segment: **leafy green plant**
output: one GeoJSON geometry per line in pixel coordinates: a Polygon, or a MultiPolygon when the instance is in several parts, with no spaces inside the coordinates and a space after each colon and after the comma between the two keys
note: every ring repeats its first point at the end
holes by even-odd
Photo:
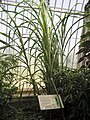
{"type": "Polygon", "coordinates": [[[90,95],[90,70],[86,68],[82,68],[84,69],[67,69],[67,70],[65,69],[63,73],[59,73],[53,77],[58,80],[57,89],[59,94],[60,93],[62,97],[64,104],[64,108],[65,106],[64,112],[66,119],[67,120],[89,120],[90,116],[90,112],[89,114],[90,108],[90,101],[89,103],[90,95]]]}
{"type": "Polygon", "coordinates": [[[16,73],[15,68],[13,67],[15,67],[17,63],[16,59],[14,59],[12,55],[8,55],[2,54],[4,55],[0,55],[0,89],[1,93],[0,91],[0,97],[3,98],[4,98],[4,100],[12,96],[12,94],[14,94],[16,87],[14,86],[17,82],[16,80],[15,82],[16,73]]]}
{"type": "MultiPolygon", "coordinates": [[[[90,39],[89,41],[90,33],[88,31],[87,33],[82,35],[81,37],[82,41],[80,45],[80,48],[77,54],[82,54],[82,55],[79,60],[78,63],[83,62],[84,62],[84,65],[88,66],[90,69],[90,39]]],[[[83,65],[83,64],[82,63],[82,65],[83,65]]]]}
{"type": "Polygon", "coordinates": [[[0,49],[4,49],[5,50],[8,48],[13,51],[14,55],[18,60],[21,64],[19,65],[22,67],[21,76],[25,75],[24,76],[25,81],[26,81],[31,85],[33,86],[34,94],[34,95],[39,94],[41,94],[39,90],[40,89],[42,89],[44,93],[51,94],[53,94],[57,92],[56,87],[55,87],[57,83],[54,80],[54,75],[58,73],[63,71],[64,66],[67,67],[68,65],[68,60],[69,56],[72,51],[76,46],[79,43],[75,43],[75,44],[67,54],[66,55],[67,49],[67,47],[70,42],[71,37],[73,36],[76,31],[82,27],[83,26],[81,26],[73,31],[69,36],[69,33],[74,26],[81,20],[85,17],[83,17],[78,20],[67,30],[67,24],[69,19],[72,14],[72,12],[71,14],[73,8],[70,10],[68,14],[64,14],[64,18],[59,15],[57,15],[58,21],[54,24],[54,19],[55,15],[48,6],[46,2],[46,0],[40,0],[38,4],[33,1],[30,3],[25,0],[21,1],[23,2],[20,2],[16,5],[14,5],[14,10],[7,10],[3,7],[1,5],[1,12],[5,12],[6,16],[7,15],[9,19],[7,22],[6,20],[1,18],[2,24],[6,27],[8,27],[8,31],[9,32],[5,33],[1,31],[0,34],[8,39],[8,41],[3,41],[3,39],[0,39],[0,42],[4,44],[3,45],[0,49]],[[18,9],[23,3],[27,6],[23,8],[19,11],[18,10],[18,9]],[[22,28],[26,30],[28,34],[26,35],[22,33],[22,28]],[[23,14],[27,12],[29,16],[26,16],[26,14],[23,14]],[[42,81],[44,85],[44,88],[41,84],[42,81]],[[17,24],[17,20],[21,22],[20,23],[18,22],[17,24]],[[24,73],[28,72],[27,73],[27,74],[24,73]],[[34,61],[33,63],[31,62],[34,61]]]}
{"type": "Polygon", "coordinates": [[[15,58],[11,55],[0,54],[0,112],[1,114],[0,119],[3,119],[4,115],[3,117],[3,110],[5,106],[10,99],[12,99],[12,96],[16,93],[17,89],[16,85],[17,83],[16,79],[15,79],[17,74],[16,73],[15,67],[17,63],[16,59],[13,59],[15,58]]]}
{"type": "MultiPolygon", "coordinates": [[[[89,48],[90,44],[90,27],[89,16],[88,16],[84,18],[84,24],[85,26],[83,28],[83,32],[81,38],[80,48],[77,54],[81,55],[80,59],[79,59],[78,63],[82,62],[83,63],[82,66],[86,66],[90,68],[90,46],[89,48]]],[[[90,7],[90,0],[89,0],[85,6],[85,14],[88,15],[90,14],[90,9],[89,11],[90,7]]]]}

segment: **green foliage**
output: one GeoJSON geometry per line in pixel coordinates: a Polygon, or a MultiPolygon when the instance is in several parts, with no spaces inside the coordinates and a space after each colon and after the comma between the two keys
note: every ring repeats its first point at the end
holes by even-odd
{"type": "Polygon", "coordinates": [[[64,104],[65,109],[64,110],[65,115],[67,120],[89,120],[90,118],[90,100],[89,102],[90,98],[90,70],[86,68],[82,69],[78,69],[80,70],[73,69],[69,70],[71,69],[65,69],[63,73],[58,73],[55,77],[56,80],[58,80],[57,84],[57,88],[58,92],[62,95],[62,97],[64,104]]]}
{"type": "Polygon", "coordinates": [[[3,45],[0,49],[4,49],[4,50],[8,48],[12,49],[13,52],[14,50],[14,54],[18,59],[21,63],[21,66],[23,70],[21,74],[25,79],[25,80],[33,86],[34,91],[34,95],[39,94],[40,94],[39,89],[39,88],[45,90],[43,91],[49,94],[54,93],[56,93],[55,87],[54,85],[55,83],[53,77],[57,72],[63,71],[63,67],[65,66],[67,67],[69,56],[72,51],[76,46],[78,43],[75,44],[67,54],[67,47],[70,42],[71,37],[73,36],[76,31],[82,27],[83,26],[81,26],[73,31],[72,34],[69,34],[71,30],[79,21],[83,19],[83,17],[78,20],[72,25],[71,25],[67,31],[66,27],[67,28],[68,21],[71,15],[72,10],[73,8],[70,10],[68,14],[64,14],[63,18],[59,15],[57,15],[58,20],[55,24],[54,17],[56,16],[51,10],[48,6],[46,0],[40,0],[38,4],[33,1],[32,0],[32,4],[24,0],[15,5],[15,6],[14,10],[6,10],[4,7],[0,6],[1,7],[1,11],[0,12],[5,12],[9,19],[9,21],[5,21],[7,20],[1,18],[2,24],[6,27],[8,27],[8,34],[1,31],[0,34],[5,37],[10,41],[8,43],[6,40],[6,42],[1,39],[0,38],[0,42],[4,44],[3,45]],[[22,28],[26,30],[29,34],[25,37],[23,33],[22,35],[22,28]],[[27,7],[22,8],[18,13],[18,7],[22,6],[23,2],[27,7]],[[46,90],[46,91],[40,83],[41,82],[43,82],[45,86],[46,90]],[[28,75],[23,76],[23,72],[27,71],[28,75]],[[26,14],[23,14],[27,12],[29,16],[28,18],[26,14]],[[21,22],[19,23],[18,21],[18,24],[16,18],[21,22]],[[32,71],[32,66],[34,69],[33,73],[32,71]],[[14,48],[13,43],[15,43],[15,47],[14,48]],[[34,63],[31,63],[33,59],[34,63]],[[40,82],[37,82],[38,78],[40,82]],[[27,46],[29,47],[27,49],[26,45],[27,46]],[[36,8],[33,7],[35,6],[36,8]]]}
{"type": "Polygon", "coordinates": [[[13,98],[11,97],[16,93],[17,89],[16,85],[17,83],[16,79],[15,79],[17,74],[16,73],[15,66],[16,68],[17,62],[13,55],[0,54],[0,114],[1,112],[0,119],[3,120],[4,120],[4,110],[3,112],[4,108],[9,100],[13,98]]]}
{"type": "Polygon", "coordinates": [[[15,81],[16,74],[15,67],[17,63],[17,62],[12,55],[8,55],[2,54],[0,56],[0,105],[2,105],[6,104],[9,99],[13,97],[12,96],[15,92],[16,94],[17,87],[15,85],[17,81],[15,81]]]}
{"type": "MultiPolygon", "coordinates": [[[[90,68],[90,22],[86,22],[85,24],[85,28],[83,28],[87,30],[87,32],[82,35],[81,38],[80,48],[78,52],[76,53],[78,54],[82,54],[82,55],[79,60],[78,63],[85,61],[86,58],[86,66],[90,68]]],[[[88,17],[89,17],[89,16],[88,15],[88,17]]],[[[87,18],[87,17],[86,16],[86,18],[87,18]]]]}

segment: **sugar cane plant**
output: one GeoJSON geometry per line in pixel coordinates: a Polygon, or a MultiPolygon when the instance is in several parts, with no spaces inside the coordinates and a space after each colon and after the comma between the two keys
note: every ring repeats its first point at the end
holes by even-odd
{"type": "Polygon", "coordinates": [[[42,1],[40,0],[38,4],[33,1],[31,2],[27,2],[26,0],[22,0],[24,1],[18,3],[17,5],[12,5],[14,6],[14,10],[8,10],[2,6],[0,6],[1,8],[0,13],[5,12],[5,13],[8,18],[8,22],[6,19],[0,18],[1,20],[1,24],[8,28],[7,34],[1,31],[0,30],[0,35],[4,36],[5,37],[7,38],[7,41],[3,40],[3,37],[0,40],[0,42],[4,45],[0,47],[0,48],[5,50],[10,49],[10,51],[13,51],[14,56],[21,62],[20,66],[21,65],[23,69],[21,74],[22,74],[26,71],[28,71],[27,74],[28,75],[24,74],[24,79],[33,86],[34,94],[35,96],[37,92],[40,95],[39,88],[42,88],[45,93],[50,94],[56,93],[56,89],[54,85],[54,84],[58,84],[53,80],[55,74],[62,71],[64,67],[67,67],[67,63],[69,56],[71,52],[75,47],[78,43],[75,43],[75,44],[67,54],[65,54],[69,43],[71,38],[77,30],[81,28],[83,26],[81,26],[73,31],[71,35],[67,36],[72,28],[76,24],[81,20],[83,19],[83,17],[76,21],[68,30],[66,29],[68,21],[68,20],[71,15],[72,10],[70,10],[68,14],[64,14],[64,18],[59,15],[57,15],[58,21],[54,24],[54,19],[55,15],[51,10],[47,4],[48,3],[44,0],[42,1]],[[43,80],[44,87],[39,83],[43,80]],[[22,4],[23,4],[27,7],[22,8],[22,4]],[[18,11],[19,7],[21,9],[18,11]],[[28,16],[26,14],[27,12],[28,16]],[[24,30],[21,29],[23,28],[24,30]]]}

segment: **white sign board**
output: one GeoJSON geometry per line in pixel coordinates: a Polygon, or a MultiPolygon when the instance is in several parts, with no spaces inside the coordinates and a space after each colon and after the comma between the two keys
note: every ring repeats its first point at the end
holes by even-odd
{"type": "Polygon", "coordinates": [[[55,109],[64,108],[64,106],[62,102],[62,100],[60,96],[59,94],[59,96],[55,95],[38,95],[39,105],[40,105],[40,109],[43,110],[55,109]]]}

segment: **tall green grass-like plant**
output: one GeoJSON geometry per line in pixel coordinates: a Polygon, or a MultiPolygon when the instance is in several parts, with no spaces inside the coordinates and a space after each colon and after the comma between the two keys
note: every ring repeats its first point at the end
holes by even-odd
{"type": "Polygon", "coordinates": [[[10,48],[18,59],[21,63],[21,65],[23,69],[22,74],[26,71],[28,71],[27,74],[28,75],[24,74],[26,76],[24,76],[33,87],[34,91],[34,94],[38,93],[40,95],[38,86],[43,89],[46,93],[51,94],[56,93],[56,89],[54,85],[55,84],[56,86],[57,82],[56,84],[54,80],[54,75],[59,72],[62,72],[64,67],[66,66],[67,68],[67,61],[71,52],[76,46],[78,44],[77,42],[70,51],[66,54],[67,47],[69,43],[71,38],[77,30],[81,28],[83,26],[81,26],[73,31],[71,35],[69,35],[70,30],[81,20],[84,18],[82,18],[78,20],[67,30],[67,24],[69,19],[71,15],[72,9],[68,14],[64,14],[64,18],[59,15],[57,15],[58,21],[55,23],[54,19],[55,15],[50,9],[47,4],[45,0],[40,0],[38,4],[33,1],[30,3],[25,0],[21,1],[23,2],[20,2],[16,5],[14,5],[14,10],[8,10],[1,6],[1,10],[0,12],[2,13],[4,12],[7,16],[9,20],[7,22],[6,20],[1,18],[1,24],[2,24],[6,27],[8,27],[8,31],[7,33],[1,32],[0,33],[2,36],[6,37],[8,41],[4,41],[3,39],[0,39],[0,42],[3,43],[3,47],[1,47],[1,49],[5,49],[10,48]],[[43,87],[40,83],[39,81],[43,81],[45,85],[45,90],[43,87]],[[19,7],[20,9],[23,3],[26,6],[18,11],[19,7]],[[25,14],[28,13],[28,16],[25,14]],[[38,83],[37,79],[39,79],[38,83]]]}

